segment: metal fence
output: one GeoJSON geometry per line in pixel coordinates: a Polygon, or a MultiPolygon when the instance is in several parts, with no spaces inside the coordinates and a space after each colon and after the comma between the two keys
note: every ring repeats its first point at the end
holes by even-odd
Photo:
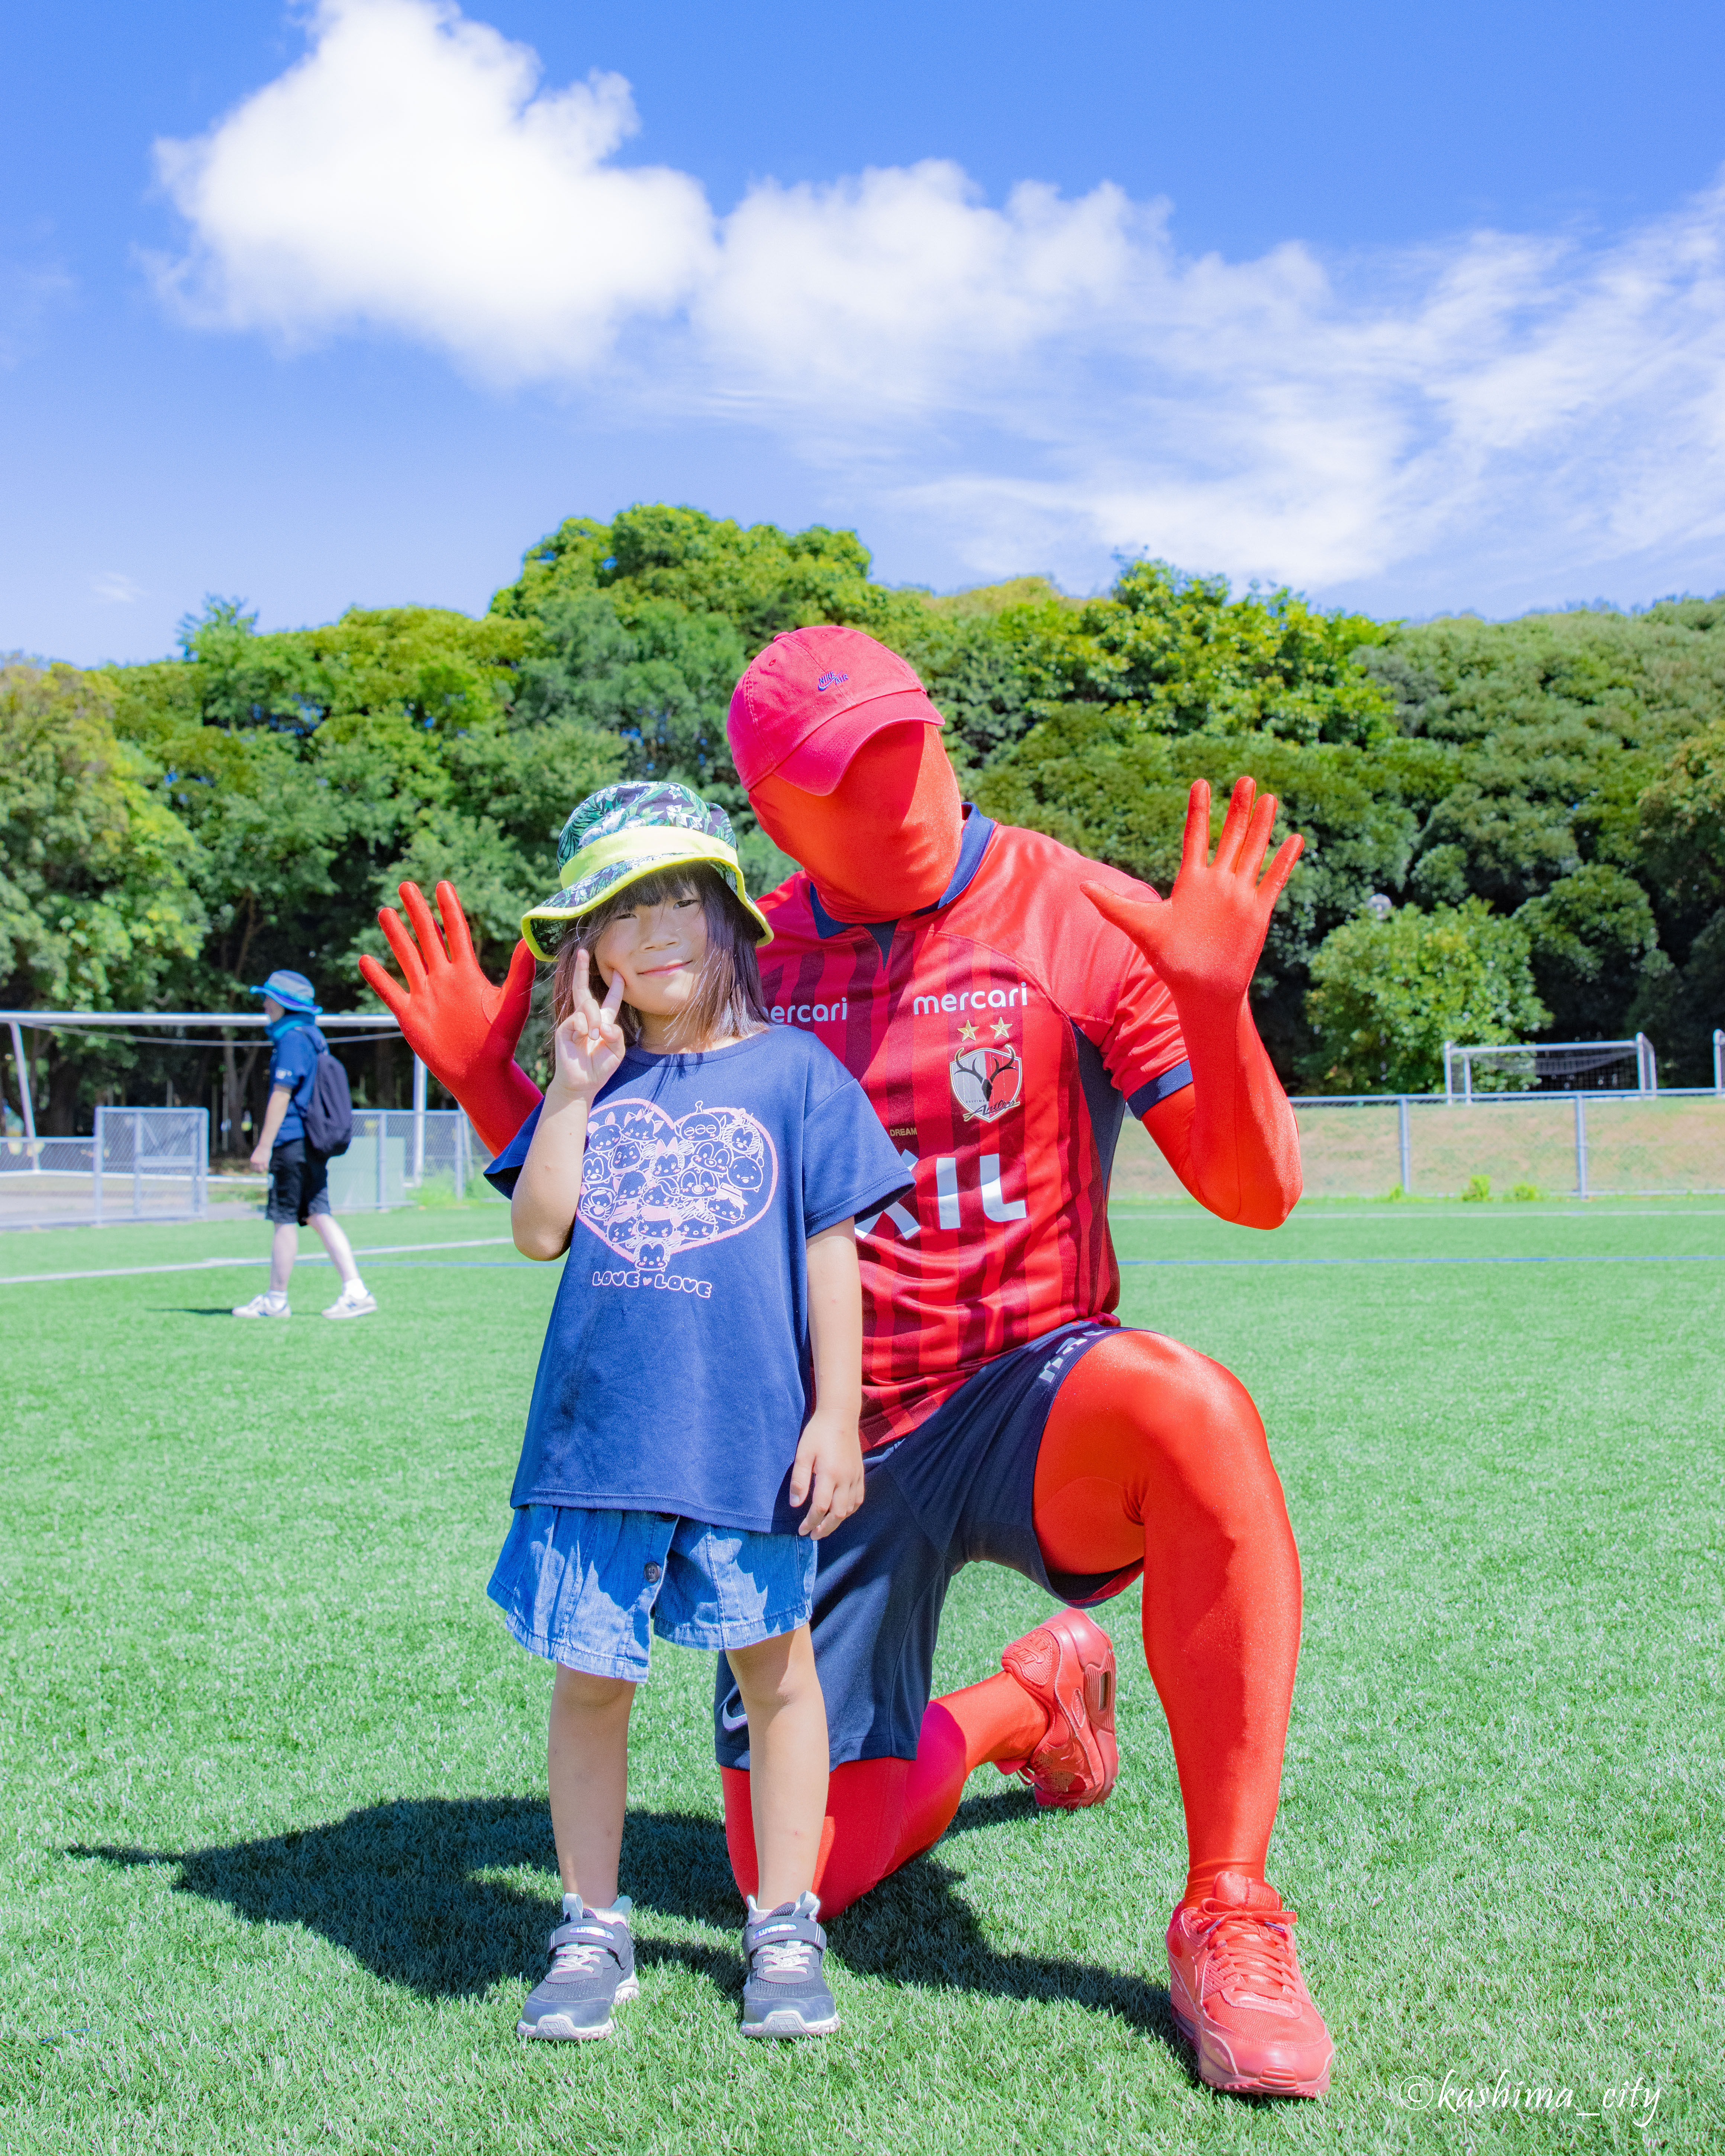
{"type": "MultiPolygon", "coordinates": [[[[206,1218],[210,1204],[208,1110],[125,1106],[97,1107],[92,1136],[74,1137],[0,1137],[0,1225],[13,1227],[96,1224],[128,1219],[162,1220],[206,1218]]],[[[331,1205],[336,1213],[376,1210],[444,1197],[454,1203],[490,1188],[479,1178],[490,1158],[459,1110],[358,1111],[349,1150],[329,1163],[331,1205]]],[[[256,1207],[255,1186],[229,1183],[218,1194],[244,1210],[256,1207]]]]}
{"type": "Polygon", "coordinates": [[[89,1137],[44,1138],[10,1136],[0,1141],[0,1216],[11,1225],[75,1224],[124,1219],[177,1219],[204,1217],[208,1205],[208,1111],[201,1108],[110,1106],[95,1109],[94,1132],[89,1137]]]}
{"type": "MultiPolygon", "coordinates": [[[[1310,1196],[1384,1197],[1398,1186],[1410,1197],[1457,1197],[1484,1177],[1494,1198],[1528,1191],[1581,1198],[1725,1192],[1725,1092],[1711,1090],[1474,1095],[1471,1103],[1446,1103],[1443,1095],[1296,1098],[1292,1103],[1300,1132],[1304,1189],[1310,1196]]],[[[1180,1188],[1142,1130],[1128,1118],[1116,1161],[1116,1196],[1174,1196],[1180,1188]]]]}
{"type": "Polygon", "coordinates": [[[381,1210],[405,1203],[411,1194],[422,1199],[439,1193],[456,1202],[473,1194],[489,1194],[489,1187],[477,1179],[490,1157],[478,1142],[465,1114],[458,1110],[356,1110],[350,1150],[328,1163],[331,1205],[335,1211],[381,1210]]]}

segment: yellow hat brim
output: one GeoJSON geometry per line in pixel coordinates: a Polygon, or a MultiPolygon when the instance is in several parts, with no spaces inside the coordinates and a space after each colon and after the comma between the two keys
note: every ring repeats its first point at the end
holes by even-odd
{"type": "Polygon", "coordinates": [[[538,921],[570,924],[641,880],[679,866],[711,865],[725,872],[736,896],[759,929],[757,942],[772,941],[773,930],[747,891],[744,876],[734,850],[714,837],[669,826],[644,826],[614,833],[578,852],[564,870],[564,889],[521,916],[521,935],[537,959],[548,963],[556,954],[543,947],[532,925],[538,921]],[[604,870],[621,865],[624,870],[583,899],[583,888],[604,870]]]}

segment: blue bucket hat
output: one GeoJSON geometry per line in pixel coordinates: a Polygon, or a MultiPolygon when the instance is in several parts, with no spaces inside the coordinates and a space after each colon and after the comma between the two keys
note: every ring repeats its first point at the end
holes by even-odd
{"type": "Polygon", "coordinates": [[[280,1004],[288,1010],[305,1013],[314,1016],[321,1014],[321,1008],[315,1002],[315,993],[308,978],[300,973],[287,969],[276,969],[261,987],[253,987],[248,993],[260,996],[267,996],[280,1004]]]}
{"type": "Polygon", "coordinates": [[[704,865],[715,869],[752,918],[757,942],[771,940],[772,930],[746,890],[732,824],[721,807],[672,782],[622,782],[591,795],[571,813],[559,839],[560,889],[521,917],[521,935],[539,959],[552,959],[583,915],[634,883],[678,867],[704,865]]]}

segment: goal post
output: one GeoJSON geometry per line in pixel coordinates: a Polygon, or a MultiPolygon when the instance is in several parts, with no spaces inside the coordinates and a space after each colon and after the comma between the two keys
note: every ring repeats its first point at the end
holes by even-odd
{"type": "MultiPolygon", "coordinates": [[[[196,1052],[221,1051],[249,1037],[259,1046],[269,1021],[260,1009],[234,1013],[11,1009],[0,1011],[9,1035],[15,1074],[23,1143],[32,1168],[40,1173],[45,1141],[38,1131],[25,1033],[31,1030],[64,1035],[129,1040],[155,1048],[172,1047],[196,1052]]],[[[387,1012],[319,1015],[316,1022],[321,1030],[352,1042],[400,1037],[400,1026],[387,1012]]],[[[414,1160],[422,1172],[424,1152],[425,1073],[417,1056],[413,1060],[414,1160]]]]}
{"type": "MultiPolygon", "coordinates": [[[[74,1224],[118,1218],[203,1218],[218,1152],[230,1162],[247,1147],[242,1132],[249,1114],[254,1136],[260,1113],[255,1072],[269,1022],[260,1012],[0,1009],[0,1227],[74,1224]],[[40,1130],[40,1066],[32,1067],[44,1035],[102,1040],[146,1051],[128,1077],[89,1075],[98,1089],[92,1128],[86,1109],[77,1117],[84,1136],[54,1136],[40,1130]],[[182,1057],[192,1059],[182,1081],[182,1057]]],[[[352,1144],[329,1164],[330,1200],[336,1212],[384,1210],[442,1189],[462,1203],[487,1160],[459,1105],[431,1108],[425,1064],[412,1056],[412,1108],[356,1105],[352,1144]]],[[[401,1027],[389,1013],[322,1014],[316,1022],[338,1052],[365,1041],[400,1040],[401,1027]]]]}
{"type": "Polygon", "coordinates": [[[1657,1059],[1651,1042],[1643,1032],[1625,1040],[1544,1043],[1444,1044],[1445,1099],[1446,1105],[1471,1105],[1475,1095],[1476,1068],[1481,1073],[1480,1091],[1495,1093],[1540,1090],[1634,1091],[1645,1098],[1658,1092],[1657,1059]]]}

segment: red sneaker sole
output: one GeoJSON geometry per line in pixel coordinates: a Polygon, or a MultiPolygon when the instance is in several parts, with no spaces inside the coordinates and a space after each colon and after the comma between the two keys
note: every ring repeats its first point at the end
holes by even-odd
{"type": "Polygon", "coordinates": [[[1199,2079],[1219,2092],[1314,2099],[1327,2093],[1332,2052],[1316,2075],[1302,2077],[1289,2071],[1272,2070],[1255,2074],[1242,2073],[1224,2041],[1207,2030],[1201,2030],[1175,2005],[1174,2019],[1183,2037],[1196,2055],[1199,2079]]]}
{"type": "Polygon", "coordinates": [[[1111,1642],[1097,1629],[1106,1661],[1086,1661],[1082,1649],[1055,1620],[1048,1625],[1058,1645],[1053,1676],[1045,1683],[1032,1683],[1003,1656],[1003,1665],[1018,1682],[1073,1729],[1084,1732],[1075,1740],[1083,1757],[1085,1779],[1078,1788],[1058,1789],[1045,1786],[1035,1776],[1034,1758],[1019,1768],[1030,1782],[1040,1809],[1080,1809],[1106,1801],[1119,1774],[1118,1750],[1111,1722],[1117,1681],[1111,1642]]]}

